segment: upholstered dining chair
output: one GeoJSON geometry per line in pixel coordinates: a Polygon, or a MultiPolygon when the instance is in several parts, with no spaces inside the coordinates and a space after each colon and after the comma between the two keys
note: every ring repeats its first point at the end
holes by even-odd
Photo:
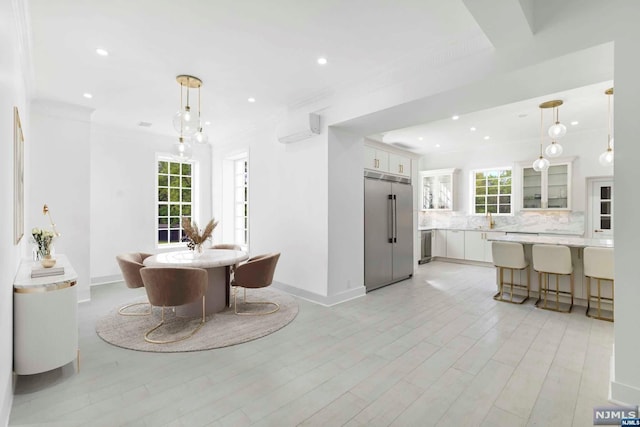
{"type": "Polygon", "coordinates": [[[262,288],[271,285],[273,277],[280,253],[271,253],[256,256],[251,258],[237,267],[235,271],[234,279],[231,285],[235,287],[234,296],[234,310],[235,314],[244,315],[263,315],[275,313],[280,308],[278,304],[274,302],[264,301],[247,301],[247,296],[246,292],[247,288],[262,288]],[[266,312],[238,312],[237,307],[237,297],[238,287],[244,288],[244,298],[243,302],[246,304],[252,304],[271,305],[276,308],[266,312]]]}
{"type": "Polygon", "coordinates": [[[205,269],[186,267],[143,267],[140,272],[151,306],[161,307],[161,322],[144,334],[145,341],[155,344],[164,344],[181,341],[190,338],[203,326],[206,320],[205,311],[205,295],[208,284],[208,275],[205,269]],[[202,318],[197,327],[193,329],[187,334],[173,340],[159,340],[151,338],[150,335],[164,324],[165,320],[164,311],[165,307],[175,307],[193,302],[202,298],[202,318]]]}
{"type": "MultiPolygon", "coordinates": [[[[147,257],[151,256],[151,254],[137,252],[118,255],[116,257],[117,262],[122,273],[124,281],[128,288],[139,288],[144,286],[140,273],[140,269],[144,267],[143,262],[147,257]]],[[[125,305],[118,310],[119,314],[127,316],[138,316],[151,314],[151,306],[146,301],[141,303],[134,303],[125,305]],[[138,305],[149,305],[149,309],[143,312],[126,312],[127,309],[138,305]]]]}

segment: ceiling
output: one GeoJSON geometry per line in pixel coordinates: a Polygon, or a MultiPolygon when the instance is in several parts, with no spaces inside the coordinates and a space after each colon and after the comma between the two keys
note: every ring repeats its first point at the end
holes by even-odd
{"type": "MultiPolygon", "coordinates": [[[[550,100],[563,100],[563,105],[558,108],[560,122],[567,126],[567,133],[583,132],[607,128],[607,95],[603,92],[614,85],[612,81],[604,82],[537,97],[506,105],[465,114],[454,120],[455,111],[450,112],[450,118],[368,136],[373,140],[389,144],[421,154],[458,151],[470,151],[479,147],[505,143],[513,143],[540,139],[541,103],[550,100]],[[570,122],[578,122],[574,126],[570,122]]],[[[550,141],[546,131],[553,123],[552,110],[543,110],[545,147],[550,141]]]]}
{"type": "MultiPolygon", "coordinates": [[[[202,79],[202,119],[212,122],[206,131],[215,138],[220,138],[293,107],[376,77],[390,69],[396,70],[414,65],[456,59],[456,47],[474,39],[477,50],[491,45],[461,0],[366,0],[302,2],[297,0],[245,1],[232,0],[124,1],[29,0],[32,56],[35,80],[34,97],[85,106],[94,109],[92,120],[96,123],[133,128],[140,122],[152,123],[149,132],[176,135],[170,123],[179,106],[179,86],[175,79],[178,74],[192,74],[202,79]],[[104,48],[110,53],[107,57],[96,55],[95,48],[104,48]],[[328,64],[321,66],[316,63],[319,56],[327,57],[328,64]],[[84,99],[83,93],[93,94],[91,99],[84,99]],[[256,103],[246,102],[252,96],[256,103]]],[[[445,125],[431,124],[430,139],[445,131],[445,125]]],[[[535,112],[535,106],[523,106],[523,111],[535,112]]],[[[469,123],[464,116],[458,124],[469,123]]]]}

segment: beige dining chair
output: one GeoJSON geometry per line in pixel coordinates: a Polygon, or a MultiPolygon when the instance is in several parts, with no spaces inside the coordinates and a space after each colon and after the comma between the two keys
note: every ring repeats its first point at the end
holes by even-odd
{"type": "Polygon", "coordinates": [[[241,264],[236,268],[234,278],[232,284],[235,288],[233,295],[234,299],[233,305],[235,314],[244,315],[262,315],[271,314],[277,312],[280,308],[278,304],[274,302],[264,301],[247,301],[247,288],[262,288],[271,285],[277,263],[281,253],[270,253],[256,256],[241,264]],[[265,312],[238,312],[237,305],[237,297],[238,287],[242,287],[244,291],[243,303],[249,305],[255,304],[264,305],[271,305],[276,308],[265,312]]]}
{"type": "Polygon", "coordinates": [[[155,344],[166,344],[180,341],[190,338],[203,326],[206,320],[205,311],[205,295],[208,284],[208,275],[205,269],[186,267],[145,267],[139,270],[151,305],[161,308],[161,322],[144,334],[145,341],[155,344]],[[164,325],[165,319],[164,311],[165,307],[175,307],[193,302],[202,297],[202,318],[197,327],[185,335],[169,340],[160,340],[151,338],[150,335],[164,325]]]}
{"type": "MultiPolygon", "coordinates": [[[[116,256],[116,260],[122,273],[125,284],[129,288],[139,288],[144,286],[140,273],[140,269],[144,267],[143,262],[145,259],[151,256],[151,254],[138,252],[127,253],[116,256]]],[[[147,302],[140,303],[134,303],[125,305],[118,310],[118,313],[125,316],[139,316],[151,314],[151,305],[147,302]],[[137,305],[148,305],[148,310],[141,312],[127,312],[126,310],[137,305]]]]}

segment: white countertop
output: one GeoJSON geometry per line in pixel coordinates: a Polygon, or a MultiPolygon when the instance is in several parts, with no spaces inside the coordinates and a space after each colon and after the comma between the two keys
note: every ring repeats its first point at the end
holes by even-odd
{"type": "Polygon", "coordinates": [[[64,274],[43,277],[31,278],[32,267],[41,268],[40,261],[22,260],[14,281],[14,289],[29,290],[35,292],[41,292],[60,289],[60,285],[77,281],[77,274],[69,262],[65,255],[55,255],[56,261],[55,267],[64,267],[64,274]]]}
{"type": "Polygon", "coordinates": [[[489,236],[487,240],[494,241],[498,241],[513,242],[527,244],[541,244],[562,245],[572,247],[584,248],[588,246],[597,247],[613,248],[613,239],[595,239],[567,236],[542,236],[527,234],[510,234],[508,235],[489,236]]]}
{"type": "Polygon", "coordinates": [[[161,253],[147,258],[143,261],[145,266],[178,267],[211,268],[220,267],[236,264],[241,261],[248,259],[248,254],[243,251],[220,249],[206,249],[200,254],[196,254],[192,251],[181,251],[161,253]]]}
{"type": "Polygon", "coordinates": [[[518,233],[521,234],[546,234],[572,236],[581,237],[583,233],[569,230],[551,229],[540,229],[536,230],[532,229],[528,229],[516,226],[509,226],[495,227],[491,229],[484,227],[479,228],[477,227],[440,227],[442,226],[434,227],[433,226],[427,227],[419,226],[417,231],[432,230],[449,230],[470,231],[493,232],[518,233]]]}

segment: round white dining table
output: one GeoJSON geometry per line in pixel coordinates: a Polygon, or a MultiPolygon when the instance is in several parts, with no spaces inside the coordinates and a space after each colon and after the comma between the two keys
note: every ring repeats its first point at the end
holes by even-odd
{"type": "MultiPolygon", "coordinates": [[[[247,252],[234,250],[220,249],[205,249],[201,254],[197,254],[192,251],[181,251],[161,253],[147,258],[143,261],[144,267],[185,267],[202,268],[208,271],[208,287],[205,296],[205,310],[207,315],[224,310],[229,304],[230,285],[229,280],[230,266],[245,260],[249,257],[247,252]]],[[[202,309],[202,302],[197,302],[176,307],[176,314],[180,316],[193,317],[201,315],[202,309]]]]}

